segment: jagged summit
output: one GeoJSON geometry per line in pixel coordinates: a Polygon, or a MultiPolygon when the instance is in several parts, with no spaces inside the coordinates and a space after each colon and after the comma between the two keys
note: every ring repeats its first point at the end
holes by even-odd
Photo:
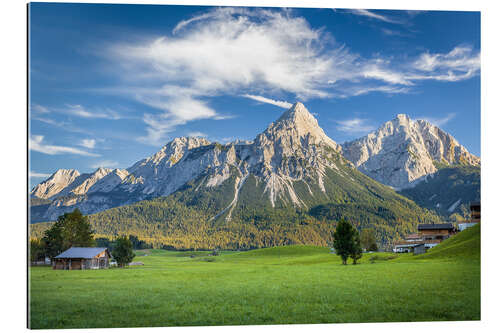
{"type": "Polygon", "coordinates": [[[404,122],[408,122],[410,121],[410,117],[406,114],[397,114],[395,119],[392,120],[395,121],[404,122]]]}
{"type": "Polygon", "coordinates": [[[319,125],[317,120],[307,109],[301,102],[296,102],[290,109],[283,113],[279,119],[275,122],[270,124],[266,131],[257,137],[257,141],[262,141],[264,136],[269,140],[276,141],[282,138],[287,137],[291,143],[304,144],[303,140],[307,140],[310,144],[326,144],[336,150],[339,150],[339,145],[326,135],[323,130],[319,125]]]}
{"type": "Polygon", "coordinates": [[[51,197],[57,194],[65,188],[75,180],[80,174],[77,170],[73,169],[59,169],[51,175],[48,179],[34,187],[31,192],[31,195],[40,198],[46,199],[51,197]]]}
{"type": "Polygon", "coordinates": [[[435,163],[442,163],[452,165],[456,164],[479,165],[481,160],[468,152],[466,148],[460,145],[456,139],[436,126],[424,120],[412,120],[407,114],[398,114],[394,119],[385,123],[375,131],[363,137],[342,145],[343,154],[348,159],[361,171],[372,178],[384,184],[398,188],[403,188],[411,186],[425,177],[437,171],[435,163]]]}
{"type": "Polygon", "coordinates": [[[304,119],[304,118],[308,119],[315,120],[311,113],[310,113],[304,105],[304,104],[300,102],[295,102],[291,107],[291,108],[284,112],[281,116],[277,121],[278,122],[282,121],[283,120],[291,120],[295,121],[300,118],[304,119]]]}

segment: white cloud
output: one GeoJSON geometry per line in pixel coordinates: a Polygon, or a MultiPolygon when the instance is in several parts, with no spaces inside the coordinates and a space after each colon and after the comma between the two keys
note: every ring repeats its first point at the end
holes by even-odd
{"type": "Polygon", "coordinates": [[[50,112],[48,108],[38,104],[33,103],[31,107],[31,110],[39,113],[48,113],[50,112]]]}
{"type": "Polygon", "coordinates": [[[143,120],[147,125],[146,131],[148,135],[138,138],[139,141],[146,144],[158,145],[165,144],[168,133],[174,131],[177,126],[186,124],[188,121],[218,117],[217,113],[203,102],[192,98],[188,96],[179,96],[165,99],[160,96],[150,96],[141,98],[143,102],[151,106],[166,111],[160,115],[149,114],[145,114],[143,120]]]}
{"type": "Polygon", "coordinates": [[[81,105],[74,105],[68,104],[65,110],[59,112],[73,115],[84,118],[95,118],[110,119],[114,120],[121,119],[121,116],[116,112],[108,108],[96,110],[89,110],[81,105]]]}
{"type": "Polygon", "coordinates": [[[184,86],[189,86],[199,95],[210,95],[234,91],[245,87],[250,88],[257,86],[266,89],[278,89],[294,93],[305,98],[314,96],[327,97],[327,93],[320,88],[321,82],[326,82],[326,76],[336,75],[332,64],[337,61],[348,62],[352,60],[352,56],[343,51],[340,45],[327,52],[323,50],[323,43],[330,38],[320,30],[312,29],[304,18],[292,17],[283,12],[264,10],[254,10],[227,8],[221,8],[180,23],[175,30],[177,34],[173,37],[162,37],[145,44],[119,45],[113,48],[114,54],[128,66],[135,64],[143,72],[148,71],[146,78],[155,77],[161,81],[182,81],[184,86]]]}
{"type": "Polygon", "coordinates": [[[391,86],[380,86],[368,87],[358,86],[356,87],[352,87],[348,93],[352,96],[358,96],[373,92],[382,92],[390,95],[393,94],[409,93],[409,88],[405,87],[391,86]]]}
{"type": "Polygon", "coordinates": [[[356,15],[368,17],[385,22],[389,23],[398,24],[404,24],[404,22],[399,20],[394,19],[390,17],[384,15],[378,14],[372,11],[364,9],[353,9],[348,11],[356,15]]]}
{"type": "Polygon", "coordinates": [[[31,171],[29,171],[29,177],[32,178],[47,178],[51,175],[50,174],[42,173],[31,171]]]}
{"type": "Polygon", "coordinates": [[[91,168],[96,169],[101,167],[106,168],[114,168],[118,166],[119,164],[118,162],[110,160],[104,160],[91,164],[90,166],[91,168]]]}
{"type": "Polygon", "coordinates": [[[191,132],[187,133],[187,136],[192,137],[207,137],[207,134],[204,133],[199,131],[193,131],[195,132],[191,132]]]}
{"type": "Polygon", "coordinates": [[[369,123],[367,119],[354,118],[352,119],[351,119],[336,121],[338,125],[337,130],[350,133],[365,133],[373,131],[375,127],[369,123]]]}
{"type": "Polygon", "coordinates": [[[246,94],[241,96],[258,101],[264,103],[272,104],[281,108],[288,109],[292,107],[292,104],[288,102],[284,101],[275,100],[271,99],[261,96],[246,94]]]}
{"type": "Polygon", "coordinates": [[[65,154],[74,154],[86,156],[98,156],[100,155],[92,153],[76,148],[72,147],[49,145],[43,143],[44,136],[38,135],[32,135],[29,140],[29,149],[31,150],[50,155],[65,154]]]}
{"type": "Polygon", "coordinates": [[[413,68],[422,72],[420,73],[409,77],[410,79],[419,80],[457,81],[467,79],[477,74],[480,70],[480,53],[467,46],[458,46],[447,53],[436,53],[432,54],[427,52],[420,55],[413,63],[413,68]]]}
{"type": "Polygon", "coordinates": [[[147,79],[146,84],[153,82],[157,86],[149,91],[135,91],[135,99],[163,111],[160,115],[148,115],[144,117],[148,134],[142,138],[155,142],[165,138],[165,134],[181,124],[198,119],[221,119],[221,115],[206,105],[205,98],[225,94],[233,95],[244,89],[254,96],[263,91],[284,91],[291,92],[304,99],[312,97],[326,97],[330,95],[324,88],[328,79],[340,79],[351,74],[342,68],[338,71],[333,67],[334,62],[351,63],[355,58],[338,45],[325,52],[323,42],[332,40],[319,29],[312,29],[304,18],[291,16],[281,11],[220,8],[179,23],[170,37],[166,36],[144,43],[114,45],[111,54],[122,66],[124,78],[132,77],[136,80],[147,79]],[[186,101],[204,108],[183,108],[186,101]]]}
{"type": "Polygon", "coordinates": [[[86,148],[93,149],[95,147],[96,141],[95,139],[82,139],[79,145],[86,148]]]}
{"type": "MultiPolygon", "coordinates": [[[[479,74],[479,52],[459,46],[447,54],[423,54],[415,58],[403,56],[396,59],[380,56],[365,58],[350,51],[346,46],[336,43],[334,38],[321,28],[311,27],[303,17],[295,16],[293,10],[234,8],[225,7],[207,11],[199,15],[179,21],[171,34],[111,45],[106,54],[115,66],[119,66],[115,70],[122,80],[123,87],[119,88],[120,92],[159,111],[144,114],[143,121],[146,125],[146,133],[138,141],[155,145],[164,143],[170,133],[178,126],[200,119],[226,119],[231,115],[221,115],[208,104],[209,99],[218,96],[241,96],[243,90],[245,97],[286,108],[289,102],[270,99],[261,95],[279,96],[284,93],[295,95],[296,99],[305,101],[312,98],[332,98],[347,97],[376,92],[391,94],[407,93],[422,80],[451,81],[464,80],[479,74]]],[[[351,13],[390,23],[404,23],[393,18],[374,11],[359,9],[351,13]]],[[[72,108],[73,112],[83,117],[98,113],[81,108],[72,108]]]]}
{"type": "Polygon", "coordinates": [[[42,122],[59,128],[66,131],[70,132],[79,133],[83,133],[87,135],[90,133],[87,129],[83,129],[75,126],[70,122],[64,121],[57,121],[53,119],[45,117],[41,117],[37,115],[30,115],[30,119],[42,122]]]}
{"type": "Polygon", "coordinates": [[[405,76],[405,74],[400,72],[394,71],[390,69],[385,69],[377,65],[369,65],[364,68],[362,73],[365,78],[381,80],[391,84],[395,84],[409,86],[414,84],[408,80],[405,76]]]}
{"type": "Polygon", "coordinates": [[[421,119],[429,122],[439,127],[440,127],[446,124],[450,121],[455,118],[456,114],[457,113],[448,113],[445,117],[441,118],[429,117],[423,117],[419,119],[421,119]]]}

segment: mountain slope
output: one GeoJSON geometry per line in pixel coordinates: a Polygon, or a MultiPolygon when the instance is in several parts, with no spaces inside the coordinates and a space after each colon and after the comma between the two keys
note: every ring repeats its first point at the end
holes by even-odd
{"type": "Polygon", "coordinates": [[[343,155],[353,163],[361,172],[382,183],[397,188],[407,188],[421,181],[424,177],[437,171],[436,164],[453,165],[467,165],[480,166],[480,158],[471,154],[450,135],[437,127],[424,120],[411,120],[407,115],[401,114],[394,119],[384,124],[375,131],[362,138],[342,144],[343,155]]]}
{"type": "Polygon", "coordinates": [[[459,214],[463,218],[464,212],[468,212],[470,202],[476,201],[480,201],[480,167],[474,166],[457,166],[453,167],[440,168],[437,172],[426,177],[414,187],[401,190],[399,193],[414,201],[421,206],[433,211],[447,218],[455,214],[459,214]]]}

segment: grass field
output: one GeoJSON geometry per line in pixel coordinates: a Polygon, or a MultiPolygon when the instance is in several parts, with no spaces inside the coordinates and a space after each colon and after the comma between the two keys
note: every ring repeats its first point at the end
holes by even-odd
{"type": "Polygon", "coordinates": [[[121,269],[74,271],[55,271],[45,267],[31,267],[30,321],[32,328],[64,328],[222,325],[316,323],[415,321],[480,320],[480,231],[478,226],[469,229],[446,241],[426,254],[421,256],[401,255],[394,259],[391,253],[364,254],[360,265],[341,265],[340,259],[326,248],[307,246],[293,246],[263,249],[240,253],[224,252],[219,257],[209,257],[206,252],[178,252],[159,250],[140,251],[134,261],[141,261],[145,265],[121,269]],[[369,259],[376,255],[378,260],[369,259]]]}

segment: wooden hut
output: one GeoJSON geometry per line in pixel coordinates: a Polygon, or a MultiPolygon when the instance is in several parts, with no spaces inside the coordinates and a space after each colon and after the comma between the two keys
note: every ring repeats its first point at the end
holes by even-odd
{"type": "Polygon", "coordinates": [[[72,247],[57,256],[52,260],[52,265],[53,269],[71,270],[98,269],[109,268],[109,263],[111,256],[107,248],[96,248],[92,247],[88,248],[80,247],[72,247]]]}

